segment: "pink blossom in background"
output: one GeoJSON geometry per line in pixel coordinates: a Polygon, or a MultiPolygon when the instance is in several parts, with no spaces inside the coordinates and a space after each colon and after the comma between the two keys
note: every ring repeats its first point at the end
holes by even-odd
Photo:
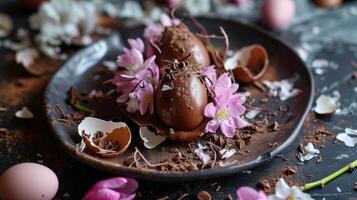
{"type": "Polygon", "coordinates": [[[139,87],[139,88],[137,92],[137,97],[139,101],[140,105],[140,111],[141,115],[144,115],[148,110],[150,114],[153,114],[154,108],[154,88],[151,83],[146,83],[143,87],[139,87]]]}
{"type": "Polygon", "coordinates": [[[234,4],[238,4],[238,5],[247,3],[248,2],[250,1],[248,0],[229,0],[230,3],[234,4]]]}
{"type": "Polygon", "coordinates": [[[134,192],[138,189],[138,184],[136,180],[130,178],[118,177],[117,178],[113,178],[97,182],[85,195],[83,199],[84,200],[133,200],[136,196],[134,192]]]}
{"type": "Polygon", "coordinates": [[[148,22],[144,31],[144,38],[148,39],[149,40],[154,40],[158,38],[164,31],[165,26],[166,27],[179,25],[181,21],[179,19],[175,18],[170,18],[166,13],[162,13],[160,17],[160,23],[158,24],[159,23],[148,22]]]}
{"type": "Polygon", "coordinates": [[[243,186],[238,189],[236,193],[237,193],[237,196],[238,200],[268,200],[268,198],[266,194],[262,191],[257,191],[251,187],[243,186]]]}
{"type": "Polygon", "coordinates": [[[145,49],[143,41],[139,38],[135,38],[137,39],[128,39],[128,42],[131,48],[132,49],[136,49],[140,51],[140,52],[144,52],[144,47],[145,49]]]}

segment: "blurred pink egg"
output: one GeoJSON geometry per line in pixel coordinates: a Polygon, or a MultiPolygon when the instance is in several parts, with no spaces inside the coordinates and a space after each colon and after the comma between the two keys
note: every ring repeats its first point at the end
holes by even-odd
{"type": "Polygon", "coordinates": [[[293,0],[265,0],[262,5],[261,18],[262,22],[268,27],[272,29],[281,29],[286,27],[293,18],[295,14],[295,5],[293,0]]]}
{"type": "Polygon", "coordinates": [[[51,200],[56,195],[58,188],[58,179],[55,173],[50,169],[45,166],[35,163],[22,163],[11,167],[3,173],[0,177],[0,199],[7,200],[51,200]]]}

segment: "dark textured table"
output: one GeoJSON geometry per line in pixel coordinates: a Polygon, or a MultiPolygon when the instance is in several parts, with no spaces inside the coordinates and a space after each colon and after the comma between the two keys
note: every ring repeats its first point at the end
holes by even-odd
{"type": "MultiPolygon", "coordinates": [[[[166,196],[170,199],[176,199],[186,193],[190,195],[184,199],[195,199],[198,192],[202,190],[208,191],[214,199],[225,199],[229,193],[235,196],[236,188],[243,185],[255,186],[261,178],[271,180],[279,176],[286,166],[296,167],[297,173],[288,175],[287,179],[301,184],[322,178],[332,172],[352,161],[357,159],[356,147],[352,148],[334,140],[335,134],[343,132],[346,127],[357,128],[357,80],[351,78],[352,74],[357,71],[357,2],[349,1],[339,8],[334,10],[324,10],[319,8],[307,1],[297,0],[297,15],[289,29],[279,32],[273,32],[299,52],[303,52],[305,61],[312,71],[316,70],[313,63],[316,59],[326,59],[337,67],[327,68],[323,75],[314,74],[316,89],[316,97],[323,93],[331,95],[337,91],[341,94],[341,112],[328,118],[319,118],[311,111],[297,140],[290,146],[277,158],[266,164],[233,176],[212,180],[205,180],[197,182],[171,184],[139,181],[139,196],[143,199],[155,199],[166,196]],[[334,134],[329,136],[322,135],[316,146],[320,147],[321,163],[316,163],[317,157],[301,165],[296,158],[298,144],[308,141],[316,130],[325,130],[334,134]]],[[[42,103],[44,90],[48,81],[59,63],[48,62],[50,72],[40,77],[35,77],[28,74],[18,65],[14,63],[13,55],[8,51],[0,48],[0,107],[6,107],[8,111],[0,112],[0,127],[7,128],[7,133],[0,132],[0,173],[7,168],[15,163],[29,161],[42,163],[54,170],[59,176],[60,186],[56,199],[80,199],[88,188],[97,181],[112,176],[83,165],[71,159],[66,155],[55,141],[43,117],[44,112],[42,103]],[[23,121],[14,117],[14,112],[23,106],[27,106],[35,113],[35,119],[28,121],[23,121]]],[[[315,189],[308,192],[316,199],[352,199],[357,197],[357,193],[353,188],[354,183],[357,182],[356,171],[349,174],[345,174],[327,185],[322,189],[315,189]]],[[[0,11],[8,13],[13,16],[18,27],[25,26],[28,16],[14,7],[13,3],[0,4],[0,11]]],[[[256,14],[243,14],[246,18],[259,25],[256,14]]]]}

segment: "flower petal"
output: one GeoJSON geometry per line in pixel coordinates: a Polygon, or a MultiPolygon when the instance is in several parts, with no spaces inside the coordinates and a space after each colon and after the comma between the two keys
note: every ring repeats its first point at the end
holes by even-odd
{"type": "Polygon", "coordinates": [[[210,120],[207,124],[205,130],[205,132],[216,133],[218,128],[219,128],[219,124],[217,120],[210,120]]]}
{"type": "Polygon", "coordinates": [[[267,200],[267,197],[264,192],[259,192],[250,187],[244,186],[242,187],[240,187],[237,191],[237,196],[239,200],[267,200]]]}
{"type": "Polygon", "coordinates": [[[285,180],[281,178],[277,183],[276,186],[275,196],[281,199],[287,199],[285,198],[289,197],[290,193],[290,189],[289,185],[285,182],[285,180]]]}
{"type": "Polygon", "coordinates": [[[204,112],[204,116],[208,117],[209,118],[214,118],[216,113],[216,108],[212,102],[210,103],[205,106],[204,112]]]}
{"type": "Polygon", "coordinates": [[[224,122],[221,122],[220,127],[222,132],[226,137],[231,138],[234,136],[236,129],[226,121],[222,121],[224,122]]]}
{"type": "Polygon", "coordinates": [[[83,200],[116,200],[120,199],[120,193],[110,189],[105,188],[101,188],[97,189],[96,188],[92,188],[84,197],[83,200]]]}

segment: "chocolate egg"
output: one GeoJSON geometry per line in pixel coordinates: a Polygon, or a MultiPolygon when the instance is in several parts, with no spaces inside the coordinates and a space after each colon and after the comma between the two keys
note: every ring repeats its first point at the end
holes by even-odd
{"type": "Polygon", "coordinates": [[[206,87],[202,82],[196,70],[196,68],[182,63],[175,62],[173,67],[168,68],[165,74],[161,80],[155,96],[156,109],[159,118],[162,123],[169,128],[179,131],[186,131],[194,129],[200,125],[204,118],[204,109],[208,101],[208,97],[206,87]]]}
{"type": "Polygon", "coordinates": [[[165,30],[160,39],[157,43],[157,45],[160,50],[156,49],[155,52],[160,67],[164,67],[168,64],[166,61],[175,59],[179,61],[183,61],[184,60],[198,68],[210,65],[210,59],[209,54],[205,45],[197,36],[193,34],[185,24],[181,23],[179,25],[175,26],[166,27],[165,30]]]}

